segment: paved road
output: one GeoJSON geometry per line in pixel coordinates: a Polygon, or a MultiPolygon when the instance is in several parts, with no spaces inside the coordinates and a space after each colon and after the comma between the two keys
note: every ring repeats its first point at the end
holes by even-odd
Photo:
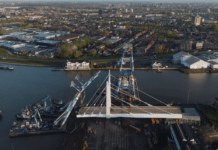
{"type": "MultiPolygon", "coordinates": [[[[61,62],[65,63],[68,61],[66,60],[58,60],[54,59],[50,60],[46,59],[37,59],[25,58],[11,57],[4,57],[6,59],[22,60],[31,61],[36,61],[51,62],[61,62]]],[[[107,58],[105,59],[87,59],[87,61],[91,61],[92,60],[96,61],[107,60],[119,60],[119,58],[107,58]]],[[[139,56],[141,57],[134,56],[134,58],[136,61],[139,57],[139,59],[142,58],[148,59],[152,56],[139,56]]],[[[158,59],[161,60],[168,60],[171,58],[164,58],[162,59],[158,59]]],[[[161,55],[164,56],[170,56],[168,55],[161,55]]],[[[1,56],[0,56],[1,60],[3,57],[1,56]]],[[[156,60],[154,59],[153,59],[151,60],[156,60]]]]}

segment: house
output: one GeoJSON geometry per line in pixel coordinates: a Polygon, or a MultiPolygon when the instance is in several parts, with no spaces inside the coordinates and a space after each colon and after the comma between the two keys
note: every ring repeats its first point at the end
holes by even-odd
{"type": "Polygon", "coordinates": [[[138,55],[146,54],[147,53],[146,46],[142,46],[140,47],[136,47],[135,50],[135,54],[138,55]]]}
{"type": "Polygon", "coordinates": [[[194,42],[190,41],[185,41],[181,42],[180,46],[180,50],[186,50],[187,52],[187,50],[191,51],[192,49],[192,43],[194,42]]]}
{"type": "Polygon", "coordinates": [[[103,44],[97,47],[99,49],[104,49],[105,48],[105,44],[104,46],[103,44]]]}
{"type": "Polygon", "coordinates": [[[203,43],[205,42],[196,42],[196,49],[202,49],[203,47],[203,43]]]}
{"type": "Polygon", "coordinates": [[[87,62],[84,61],[80,63],[78,62],[73,63],[69,61],[67,61],[65,68],[65,70],[90,70],[90,64],[91,63],[87,62]]]}
{"type": "Polygon", "coordinates": [[[153,69],[155,69],[162,68],[162,64],[157,62],[155,62],[151,65],[153,69]]]}

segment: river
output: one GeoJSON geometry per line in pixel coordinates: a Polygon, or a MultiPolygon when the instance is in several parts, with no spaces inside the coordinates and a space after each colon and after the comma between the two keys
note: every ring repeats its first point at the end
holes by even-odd
{"type": "MultiPolygon", "coordinates": [[[[53,98],[61,99],[65,102],[67,102],[73,98],[77,90],[70,88],[70,83],[78,73],[85,82],[98,71],[82,71],[78,72],[74,71],[65,72],[63,71],[57,72],[51,71],[52,68],[17,66],[13,66],[15,71],[0,70],[0,110],[2,111],[3,117],[0,121],[0,149],[3,150],[13,150],[51,150],[59,150],[63,143],[65,136],[64,134],[43,135],[26,137],[10,138],[8,137],[9,130],[15,118],[15,114],[21,112],[21,109],[27,105],[32,104],[44,98],[49,94],[53,98]]],[[[134,71],[134,75],[137,79],[139,89],[149,94],[166,103],[170,103],[172,101],[175,103],[187,103],[188,90],[190,93],[188,103],[209,103],[213,101],[215,97],[218,97],[218,74],[208,74],[204,73],[198,74],[184,74],[177,71],[168,71],[161,73],[157,73],[150,71],[138,71],[134,71]]],[[[101,71],[101,73],[97,79],[86,89],[86,98],[84,103],[88,101],[95,91],[97,87],[104,79],[108,73],[108,71],[101,71]]],[[[160,103],[142,94],[140,94],[140,98],[152,104],[158,104],[160,103]]],[[[110,72],[115,76],[119,75],[118,70],[110,72]]]]}

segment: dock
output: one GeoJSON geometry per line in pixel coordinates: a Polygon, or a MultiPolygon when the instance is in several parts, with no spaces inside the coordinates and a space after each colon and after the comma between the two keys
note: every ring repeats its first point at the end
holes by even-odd
{"type": "Polygon", "coordinates": [[[29,131],[25,132],[24,130],[15,131],[9,132],[9,137],[14,137],[27,136],[38,135],[53,134],[62,133],[66,133],[66,124],[64,127],[60,129],[46,130],[37,130],[37,129],[33,131],[29,131]]]}

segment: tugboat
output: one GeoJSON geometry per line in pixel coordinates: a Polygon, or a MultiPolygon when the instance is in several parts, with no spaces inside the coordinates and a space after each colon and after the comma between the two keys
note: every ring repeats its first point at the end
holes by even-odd
{"type": "Polygon", "coordinates": [[[159,69],[159,66],[158,69],[155,71],[158,73],[162,73],[163,71],[159,69]]]}
{"type": "Polygon", "coordinates": [[[7,66],[7,68],[6,66],[7,70],[13,70],[15,69],[11,66],[7,66]]]}

